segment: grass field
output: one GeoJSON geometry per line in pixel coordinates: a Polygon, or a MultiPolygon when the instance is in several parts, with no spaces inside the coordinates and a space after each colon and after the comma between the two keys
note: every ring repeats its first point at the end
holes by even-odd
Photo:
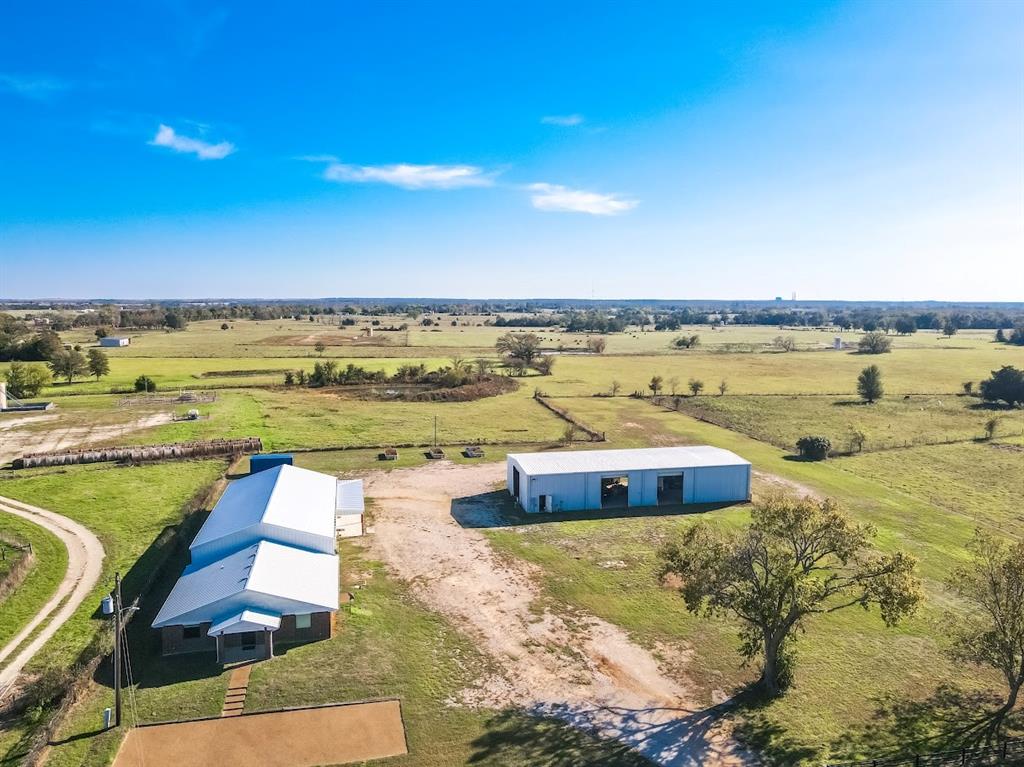
{"type": "MultiPolygon", "coordinates": [[[[0,647],[9,641],[54,593],[67,567],[67,550],[61,541],[50,532],[19,517],[0,512],[0,535],[5,534],[10,538],[30,543],[34,551],[34,563],[18,588],[5,598],[0,600],[0,647]]],[[[0,577],[6,572],[0,566],[0,577]]]]}
{"type": "Polygon", "coordinates": [[[346,399],[324,392],[306,389],[244,390],[219,392],[217,402],[197,407],[209,419],[173,423],[129,435],[128,441],[135,443],[162,442],[232,436],[260,436],[267,450],[295,449],[345,446],[432,443],[434,436],[434,419],[437,418],[437,439],[439,443],[555,441],[564,429],[565,423],[532,400],[531,393],[525,385],[518,392],[467,402],[444,403],[380,402],[346,399]]]}
{"type": "MultiPolygon", "coordinates": [[[[985,434],[984,423],[995,415],[1001,419],[997,434],[1020,434],[1024,429],[1024,413],[984,408],[976,398],[951,395],[918,395],[905,397],[888,397],[869,405],[858,399],[816,396],[794,396],[777,397],[725,396],[680,397],[678,404],[681,410],[689,414],[792,450],[798,437],[811,434],[828,436],[837,451],[853,450],[849,439],[858,430],[866,436],[863,450],[877,450],[896,446],[982,438],[985,434]]],[[[675,408],[675,401],[669,400],[665,404],[675,408]]]]}

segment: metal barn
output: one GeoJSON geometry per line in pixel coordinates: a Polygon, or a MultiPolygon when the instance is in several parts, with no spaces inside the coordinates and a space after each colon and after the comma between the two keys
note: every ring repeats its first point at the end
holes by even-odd
{"type": "Polygon", "coordinates": [[[731,451],[709,446],[681,446],[655,448],[508,454],[507,459],[507,479],[509,492],[528,513],[558,512],[701,503],[742,502],[750,499],[751,464],[731,451]]]}

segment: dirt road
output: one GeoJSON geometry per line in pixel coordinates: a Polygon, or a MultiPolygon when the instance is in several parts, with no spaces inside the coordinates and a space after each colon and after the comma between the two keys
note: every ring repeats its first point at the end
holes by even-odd
{"type": "MultiPolygon", "coordinates": [[[[697,706],[685,680],[668,676],[651,653],[632,642],[623,630],[596,617],[579,613],[557,614],[541,606],[541,594],[528,565],[498,557],[478,527],[501,525],[500,514],[486,494],[506,476],[504,464],[457,466],[446,462],[374,475],[367,480],[367,494],[378,502],[372,541],[378,554],[430,608],[448,616],[498,662],[502,674],[467,694],[467,702],[496,707],[521,706],[540,714],[554,715],[578,727],[626,742],[657,764],[684,767],[754,764],[734,746],[723,723],[711,712],[697,706]],[[458,498],[459,518],[473,523],[465,528],[452,517],[452,498],[458,498]]],[[[666,659],[674,668],[687,663],[685,653],[676,650],[676,657],[666,659]]]]}
{"type": "Polygon", "coordinates": [[[0,650],[0,664],[5,664],[0,671],[0,702],[24,667],[53,634],[63,625],[90,593],[100,577],[104,550],[98,538],[82,525],[61,515],[0,496],[0,512],[13,514],[28,520],[50,531],[63,541],[68,551],[68,565],[66,574],[54,594],[27,625],[0,650]],[[18,648],[41,624],[42,628],[24,647],[18,648]]]}

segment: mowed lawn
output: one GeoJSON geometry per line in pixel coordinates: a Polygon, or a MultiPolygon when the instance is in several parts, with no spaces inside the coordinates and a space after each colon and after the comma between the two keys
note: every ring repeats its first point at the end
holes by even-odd
{"type": "Polygon", "coordinates": [[[776,396],[727,396],[705,395],[662,400],[666,406],[680,409],[688,414],[788,449],[794,449],[796,440],[804,435],[822,435],[828,437],[835,451],[853,451],[852,437],[857,431],[865,435],[864,450],[946,441],[978,439],[985,436],[985,422],[994,417],[1001,419],[996,434],[1020,434],[1024,429],[1024,412],[985,408],[978,398],[952,395],[914,395],[886,397],[872,404],[865,403],[858,398],[808,395],[776,396]]]}
{"type": "MultiPolygon", "coordinates": [[[[47,673],[71,669],[88,645],[105,630],[108,622],[99,615],[99,601],[112,587],[114,572],[120,572],[124,578],[125,600],[131,600],[165,554],[167,528],[179,524],[193,496],[210,486],[226,469],[223,461],[207,460],[162,463],[133,467],[99,464],[8,473],[0,482],[0,494],[63,514],[87,526],[101,539],[106,553],[101,580],[93,592],[29,665],[28,671],[47,673]]],[[[35,724],[30,711],[24,719],[8,722],[0,733],[0,755],[7,754],[8,763],[16,763],[20,740],[35,724]]]]}
{"type": "MultiPolygon", "coordinates": [[[[894,704],[921,704],[946,682],[970,690],[1000,689],[997,677],[952,663],[945,654],[944,611],[958,605],[943,583],[952,566],[966,559],[965,547],[978,520],[973,515],[931,503],[873,478],[869,469],[862,474],[844,469],[844,461],[809,463],[794,461],[779,449],[737,433],[635,400],[582,398],[557,400],[592,425],[607,430],[614,446],[662,444],[711,444],[730,449],[751,460],[756,470],[773,474],[836,498],[858,520],[871,523],[878,528],[877,545],[883,549],[904,548],[918,557],[928,599],[919,614],[896,629],[887,629],[874,611],[853,610],[812,621],[800,641],[796,685],[785,697],[760,710],[739,710],[739,733],[779,765],[884,752],[904,745],[903,723],[893,717],[894,704]]],[[[694,648],[694,659],[685,672],[698,682],[707,702],[738,690],[755,672],[740,669],[731,625],[725,620],[697,619],[687,614],[680,598],[658,584],[656,550],[699,518],[733,528],[746,523],[745,507],[696,515],[637,519],[555,522],[490,533],[495,546],[539,565],[548,597],[572,607],[580,607],[620,625],[650,647],[679,640],[694,648]]],[[[754,491],[761,492],[777,487],[759,480],[754,491]]],[[[982,455],[965,456],[965,470],[982,455]]]]}

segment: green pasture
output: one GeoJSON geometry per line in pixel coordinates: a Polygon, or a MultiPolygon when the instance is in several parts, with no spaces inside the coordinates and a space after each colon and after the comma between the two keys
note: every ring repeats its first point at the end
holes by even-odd
{"type": "Polygon", "coordinates": [[[984,407],[979,398],[948,395],[911,395],[888,397],[869,405],[855,397],[799,396],[703,396],[663,400],[667,407],[679,407],[683,412],[792,450],[798,437],[814,434],[828,437],[836,451],[853,450],[851,436],[858,431],[865,436],[864,450],[946,441],[978,439],[985,436],[985,423],[994,416],[1001,418],[996,434],[1020,434],[1024,429],[1024,411],[1006,411],[984,407]]]}

